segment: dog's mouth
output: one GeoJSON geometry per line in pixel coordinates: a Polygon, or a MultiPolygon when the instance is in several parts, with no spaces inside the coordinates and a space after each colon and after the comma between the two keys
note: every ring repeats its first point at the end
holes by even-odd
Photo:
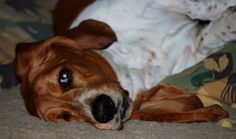
{"type": "Polygon", "coordinates": [[[125,97],[121,108],[121,109],[120,113],[122,121],[124,122],[125,121],[128,119],[130,114],[128,113],[129,111],[127,110],[131,109],[131,106],[126,98],[125,97]]]}

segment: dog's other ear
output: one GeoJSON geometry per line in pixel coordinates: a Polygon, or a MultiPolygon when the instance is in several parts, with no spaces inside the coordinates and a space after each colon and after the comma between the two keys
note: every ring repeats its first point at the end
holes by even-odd
{"type": "Polygon", "coordinates": [[[32,53],[33,47],[37,44],[35,43],[20,43],[16,45],[15,53],[16,56],[15,60],[16,58],[16,72],[17,76],[21,81],[25,78],[27,77],[25,76],[28,71],[28,70],[30,67],[30,62],[32,55],[35,55],[32,53]]]}
{"type": "Polygon", "coordinates": [[[115,33],[110,26],[102,22],[96,20],[90,19],[82,22],[76,27],[70,30],[66,33],[64,35],[69,38],[74,40],[77,41],[81,48],[82,49],[104,49],[110,46],[113,42],[117,41],[117,38],[115,33]]]}
{"type": "MultiPolygon", "coordinates": [[[[38,72],[40,68],[39,64],[44,62],[42,61],[46,61],[50,55],[50,51],[49,50],[51,46],[55,43],[56,44],[61,42],[62,45],[68,45],[72,44],[72,46],[76,47],[76,45],[75,41],[71,41],[71,40],[67,38],[62,36],[57,36],[59,37],[54,37],[41,41],[37,42],[21,43],[17,44],[15,50],[16,70],[16,74],[17,76],[21,81],[22,82],[26,80],[28,76],[25,75],[30,74],[29,70],[30,68],[31,70],[30,71],[37,70],[38,72]]],[[[29,76],[29,77],[31,80],[34,75],[34,74],[29,76]]]]}
{"type": "Polygon", "coordinates": [[[35,43],[21,43],[17,44],[15,51],[16,55],[16,74],[18,78],[21,82],[21,88],[20,86],[21,92],[21,93],[25,101],[25,105],[29,113],[33,114],[31,115],[36,115],[35,104],[33,95],[35,94],[31,92],[31,88],[28,86],[29,78],[29,70],[29,69],[33,67],[31,59],[33,58],[36,52],[36,51],[33,50],[37,47],[38,43],[37,42],[35,43]]]}

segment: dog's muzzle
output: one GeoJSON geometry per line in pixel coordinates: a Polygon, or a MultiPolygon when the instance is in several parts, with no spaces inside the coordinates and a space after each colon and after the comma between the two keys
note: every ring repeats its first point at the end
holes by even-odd
{"type": "Polygon", "coordinates": [[[130,104],[128,102],[126,98],[123,98],[123,101],[121,106],[115,104],[111,98],[111,97],[108,96],[103,94],[96,97],[92,104],[92,113],[95,119],[100,123],[107,123],[112,120],[113,120],[116,114],[120,114],[120,116],[121,120],[125,118],[126,118],[126,113],[129,108],[130,108],[130,104]]]}
{"type": "Polygon", "coordinates": [[[117,110],[114,103],[110,97],[106,95],[101,95],[97,97],[94,101],[92,105],[92,113],[94,117],[98,122],[102,123],[106,123],[113,119],[115,114],[117,113],[117,110]]]}

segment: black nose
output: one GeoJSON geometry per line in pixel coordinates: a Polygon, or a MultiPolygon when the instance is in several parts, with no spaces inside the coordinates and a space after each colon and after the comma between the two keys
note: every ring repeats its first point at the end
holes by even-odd
{"type": "Polygon", "coordinates": [[[94,117],[98,122],[102,123],[106,123],[113,119],[115,114],[117,113],[117,111],[114,103],[110,97],[106,95],[101,95],[97,97],[94,101],[92,105],[92,113],[94,117]]]}

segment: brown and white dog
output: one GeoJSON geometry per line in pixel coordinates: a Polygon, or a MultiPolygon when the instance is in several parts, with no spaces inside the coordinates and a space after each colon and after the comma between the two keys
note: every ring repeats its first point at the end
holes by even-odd
{"type": "Polygon", "coordinates": [[[217,121],[228,116],[226,111],[216,105],[204,108],[201,101],[193,94],[169,85],[157,85],[164,77],[179,72],[196,63],[220,48],[223,44],[236,38],[236,14],[235,10],[236,0],[230,0],[152,0],[60,0],[54,11],[55,36],[40,42],[18,44],[16,50],[17,74],[21,82],[21,91],[28,111],[33,115],[37,116],[46,121],[64,121],[87,122],[100,129],[121,129],[123,122],[129,119],[134,119],[165,122],[199,122],[203,121],[212,122],[217,121]],[[204,26],[199,23],[200,19],[209,21],[204,26]]]}

